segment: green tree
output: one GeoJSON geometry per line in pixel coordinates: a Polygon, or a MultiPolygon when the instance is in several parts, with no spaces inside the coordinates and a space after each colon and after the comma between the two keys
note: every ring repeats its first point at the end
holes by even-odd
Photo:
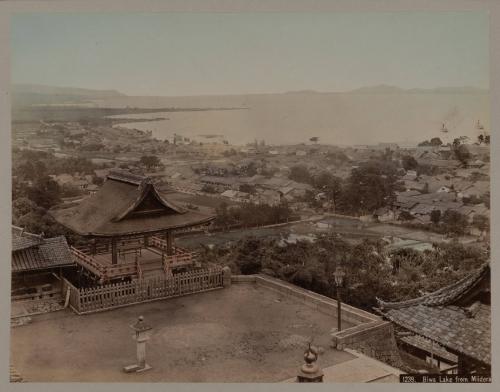
{"type": "Polygon", "coordinates": [[[211,185],[207,184],[205,184],[201,189],[202,192],[214,194],[215,193],[217,193],[217,191],[215,187],[211,185]]]}
{"type": "Polygon", "coordinates": [[[446,230],[450,233],[457,234],[463,234],[468,225],[468,222],[466,216],[457,211],[451,210],[446,210],[442,217],[442,221],[445,226],[446,230]]]}
{"type": "Polygon", "coordinates": [[[339,178],[328,172],[324,171],[318,176],[314,180],[314,185],[317,189],[321,190],[325,193],[328,200],[333,202],[334,205],[337,205],[341,197],[342,193],[342,180],[339,178]]]}
{"type": "Polygon", "coordinates": [[[415,219],[415,218],[410,212],[403,210],[405,211],[401,211],[401,213],[399,215],[398,219],[404,221],[410,221],[415,219]]]}
{"type": "Polygon", "coordinates": [[[418,168],[418,164],[417,160],[413,157],[409,155],[406,155],[402,157],[402,165],[405,170],[414,170],[418,168]]]}
{"type": "Polygon", "coordinates": [[[291,168],[289,178],[294,181],[301,183],[306,183],[310,184],[314,181],[308,169],[305,165],[296,165],[291,168]]]}
{"type": "Polygon", "coordinates": [[[39,206],[43,208],[48,209],[54,206],[60,202],[60,198],[61,192],[59,185],[53,180],[49,176],[44,176],[37,179],[32,186],[27,189],[27,197],[39,206]]]}
{"type": "Polygon", "coordinates": [[[438,209],[431,211],[430,218],[433,223],[437,225],[440,221],[441,217],[441,211],[438,209]]]}
{"type": "Polygon", "coordinates": [[[341,203],[342,209],[349,213],[360,214],[372,213],[377,209],[384,206],[392,204],[395,200],[395,191],[397,187],[396,167],[392,162],[373,160],[362,164],[359,168],[353,169],[350,176],[347,181],[342,193],[341,203]]]}
{"type": "Polygon", "coordinates": [[[140,163],[146,167],[146,168],[151,169],[151,168],[159,166],[161,163],[161,161],[157,156],[153,155],[145,155],[140,158],[140,163]]]}
{"type": "Polygon", "coordinates": [[[239,186],[239,191],[251,194],[255,194],[256,193],[256,189],[255,186],[248,184],[243,184],[239,186]]]}
{"type": "Polygon", "coordinates": [[[455,147],[454,148],[454,152],[456,159],[465,165],[471,159],[471,155],[466,146],[461,144],[455,147]]]}
{"type": "Polygon", "coordinates": [[[12,213],[14,221],[27,214],[34,211],[38,208],[39,208],[36,204],[36,203],[26,197],[21,197],[12,201],[12,213]]]}
{"type": "Polygon", "coordinates": [[[472,223],[472,225],[482,231],[487,230],[489,230],[490,225],[489,223],[489,219],[487,216],[483,215],[474,215],[472,223]]]}
{"type": "Polygon", "coordinates": [[[430,145],[433,146],[439,146],[443,145],[443,143],[439,137],[435,137],[430,140],[430,145]]]}

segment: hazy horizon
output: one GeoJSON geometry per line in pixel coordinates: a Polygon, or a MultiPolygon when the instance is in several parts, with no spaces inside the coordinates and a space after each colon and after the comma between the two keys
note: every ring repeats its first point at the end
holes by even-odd
{"type": "MultiPolygon", "coordinates": [[[[330,94],[351,93],[364,90],[378,90],[389,89],[400,90],[401,93],[426,92],[433,92],[447,89],[454,90],[476,90],[477,92],[490,93],[489,86],[487,88],[469,85],[463,85],[451,86],[439,85],[427,88],[411,87],[407,88],[399,86],[382,83],[375,85],[371,85],[361,86],[353,89],[333,91],[309,89],[278,91],[265,91],[250,93],[232,93],[230,94],[218,93],[187,95],[134,95],[126,94],[118,89],[97,89],[84,86],[54,85],[43,84],[31,82],[22,82],[20,83],[12,83],[10,87],[14,87],[13,91],[16,92],[16,88],[21,87],[37,88],[38,87],[44,88],[67,89],[84,90],[100,92],[106,92],[104,91],[115,92],[130,97],[163,97],[167,98],[184,97],[217,96],[233,96],[256,95],[291,94],[300,94],[304,93],[321,94],[330,94]]],[[[380,91],[380,93],[392,93],[389,91],[380,91]]]]}

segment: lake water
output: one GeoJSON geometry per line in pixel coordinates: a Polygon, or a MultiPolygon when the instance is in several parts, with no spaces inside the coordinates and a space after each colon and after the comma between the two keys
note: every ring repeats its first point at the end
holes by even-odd
{"type": "Polygon", "coordinates": [[[198,107],[247,107],[241,110],[220,110],[155,113],[116,116],[124,118],[139,119],[165,117],[165,120],[127,123],[118,126],[152,131],[155,138],[172,140],[174,133],[201,141],[210,141],[201,135],[220,135],[232,144],[238,145],[264,139],[267,144],[286,144],[307,143],[312,136],[319,137],[320,143],[339,144],[370,144],[382,142],[417,142],[437,136],[441,137],[443,141],[451,141],[456,137],[464,135],[476,138],[479,132],[474,126],[478,118],[489,131],[489,94],[445,94],[441,93],[403,94],[331,94],[280,94],[237,96],[211,101],[210,97],[198,98],[190,102],[186,96],[178,102],[173,98],[159,98],[154,102],[157,107],[198,107]],[[440,129],[444,121],[450,132],[441,134],[440,129]]]}

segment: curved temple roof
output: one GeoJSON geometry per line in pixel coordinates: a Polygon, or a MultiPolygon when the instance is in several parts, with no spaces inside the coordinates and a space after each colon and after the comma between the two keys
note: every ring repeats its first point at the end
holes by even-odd
{"type": "Polygon", "coordinates": [[[147,177],[138,176],[128,172],[113,171],[107,176],[107,180],[96,194],[83,200],[79,205],[73,207],[54,209],[50,211],[55,220],[76,233],[86,236],[112,236],[129,235],[189,227],[207,223],[214,219],[214,216],[182,208],[169,201],[166,196],[161,194],[147,177]]]}
{"type": "Polygon", "coordinates": [[[484,263],[480,268],[456,282],[448,286],[442,288],[438,290],[417,298],[398,302],[386,302],[378,298],[377,300],[380,310],[398,309],[420,304],[430,306],[451,305],[458,301],[467,294],[469,290],[479,283],[489,272],[489,263],[484,263]]]}
{"type": "Polygon", "coordinates": [[[378,299],[378,312],[391,321],[408,330],[439,343],[455,353],[460,353],[476,360],[487,364],[491,364],[491,308],[489,304],[485,304],[478,301],[476,295],[483,290],[488,290],[490,278],[490,266],[487,262],[480,268],[464,278],[453,284],[418,298],[399,302],[385,302],[378,299]]]}

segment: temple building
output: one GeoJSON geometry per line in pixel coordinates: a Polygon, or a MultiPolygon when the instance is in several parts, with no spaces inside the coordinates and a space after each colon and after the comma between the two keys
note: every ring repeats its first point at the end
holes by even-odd
{"type": "Polygon", "coordinates": [[[446,373],[473,374],[479,374],[483,375],[491,373],[491,317],[490,294],[490,267],[488,262],[480,268],[464,278],[453,284],[418,298],[400,302],[384,302],[378,298],[378,311],[386,318],[394,323],[399,330],[403,346],[413,346],[411,353],[429,362],[429,358],[446,373]],[[447,366],[440,366],[443,361],[447,366]]]}
{"type": "Polygon", "coordinates": [[[63,269],[70,268],[75,265],[71,252],[64,236],[48,238],[30,233],[19,227],[12,226],[12,256],[11,263],[12,279],[11,292],[12,300],[35,300],[60,297],[61,287],[61,278],[63,269]]]}
{"type": "Polygon", "coordinates": [[[159,192],[150,178],[133,174],[129,172],[115,170],[109,172],[103,185],[96,194],[89,196],[78,205],[66,208],[60,207],[50,211],[55,220],[67,228],[87,239],[86,245],[71,248],[76,261],[90,278],[100,283],[126,279],[143,279],[164,274],[171,274],[178,270],[186,269],[194,265],[195,254],[174,245],[174,233],[194,227],[207,225],[216,217],[180,207],[169,201],[167,196],[159,192]]]}

